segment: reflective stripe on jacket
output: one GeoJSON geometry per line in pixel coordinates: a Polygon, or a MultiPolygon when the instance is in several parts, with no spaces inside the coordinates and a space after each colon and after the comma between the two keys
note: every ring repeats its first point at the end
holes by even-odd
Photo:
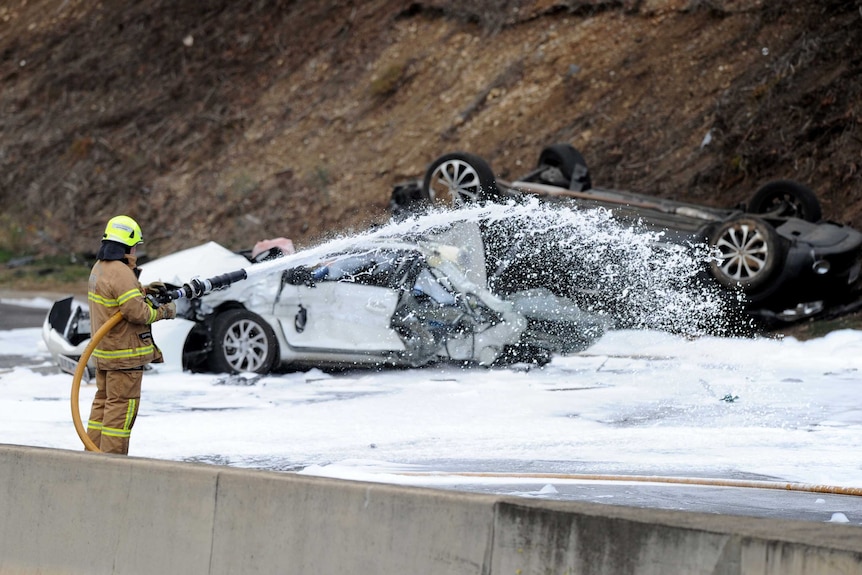
{"type": "Polygon", "coordinates": [[[125,369],[137,367],[153,362],[163,362],[161,353],[153,341],[150,325],[159,318],[159,312],[147,303],[143,290],[134,273],[134,256],[129,256],[130,264],[120,261],[97,261],[91,272],[88,289],[88,295],[91,323],[91,333],[95,333],[111,316],[118,312],[122,313],[123,319],[102,338],[93,353],[99,369],[125,369]]]}

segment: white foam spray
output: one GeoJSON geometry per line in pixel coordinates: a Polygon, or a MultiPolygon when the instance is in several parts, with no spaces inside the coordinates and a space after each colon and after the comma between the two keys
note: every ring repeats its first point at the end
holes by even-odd
{"type": "Polygon", "coordinates": [[[399,237],[416,238],[436,233],[456,223],[466,221],[481,224],[488,249],[489,285],[497,291],[512,291],[523,284],[544,285],[571,297],[584,309],[607,315],[616,327],[655,329],[690,335],[735,335],[746,332],[739,298],[729,293],[707,277],[708,247],[702,244],[680,245],[665,241],[663,234],[618,222],[607,209],[587,209],[530,199],[520,203],[470,205],[457,210],[433,209],[422,214],[387,223],[356,235],[339,237],[289,256],[252,266],[247,270],[250,276],[314,262],[324,255],[350,249],[362,240],[399,237]]]}

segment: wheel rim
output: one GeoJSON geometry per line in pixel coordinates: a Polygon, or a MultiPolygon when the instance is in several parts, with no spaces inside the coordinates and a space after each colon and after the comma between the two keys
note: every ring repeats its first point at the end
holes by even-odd
{"type": "Polygon", "coordinates": [[[719,268],[723,274],[735,281],[740,282],[750,281],[762,273],[766,266],[769,255],[769,248],[765,237],[757,228],[745,223],[741,223],[730,227],[722,233],[715,245],[719,249],[721,261],[719,268]]]}
{"type": "Polygon", "coordinates": [[[429,194],[434,202],[458,205],[468,202],[478,201],[481,197],[482,188],[479,175],[475,168],[467,162],[457,159],[445,161],[435,169],[431,177],[429,187],[429,194]]]}
{"type": "Polygon", "coordinates": [[[232,324],[225,334],[222,344],[224,356],[228,364],[238,372],[247,371],[254,372],[266,364],[268,352],[268,339],[264,331],[256,322],[249,320],[241,320],[232,324]]]}

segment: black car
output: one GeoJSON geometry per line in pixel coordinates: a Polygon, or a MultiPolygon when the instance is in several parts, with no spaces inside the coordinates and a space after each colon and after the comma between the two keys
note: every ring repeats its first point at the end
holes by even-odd
{"type": "Polygon", "coordinates": [[[602,208],[610,211],[615,219],[646,230],[660,231],[667,242],[679,245],[707,245],[712,251],[705,272],[729,292],[740,294],[745,310],[750,314],[773,321],[793,321],[830,311],[851,309],[858,306],[862,255],[862,233],[850,227],[823,220],[819,200],[810,188],[790,180],[773,181],[758,189],[747,205],[730,208],[709,207],[631,192],[594,187],[584,158],[578,150],[567,144],[554,144],[542,150],[535,169],[515,181],[505,181],[496,177],[489,164],[477,155],[461,152],[445,154],[430,164],[422,181],[397,186],[393,192],[392,205],[396,213],[430,205],[461,206],[471,202],[518,201],[528,197],[538,197],[547,202],[569,202],[583,208],[602,208]]]}

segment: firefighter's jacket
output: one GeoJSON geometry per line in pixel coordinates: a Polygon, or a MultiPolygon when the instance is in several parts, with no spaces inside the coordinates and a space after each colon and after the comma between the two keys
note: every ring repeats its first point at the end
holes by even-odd
{"type": "Polygon", "coordinates": [[[88,294],[92,335],[109,319],[119,311],[124,318],[104,336],[93,352],[98,368],[111,370],[135,368],[150,363],[163,361],[161,352],[154,343],[150,327],[153,322],[164,318],[164,312],[151,306],[146,299],[143,289],[134,272],[136,257],[128,255],[126,261],[110,260],[100,260],[96,262],[89,277],[88,294]]]}

